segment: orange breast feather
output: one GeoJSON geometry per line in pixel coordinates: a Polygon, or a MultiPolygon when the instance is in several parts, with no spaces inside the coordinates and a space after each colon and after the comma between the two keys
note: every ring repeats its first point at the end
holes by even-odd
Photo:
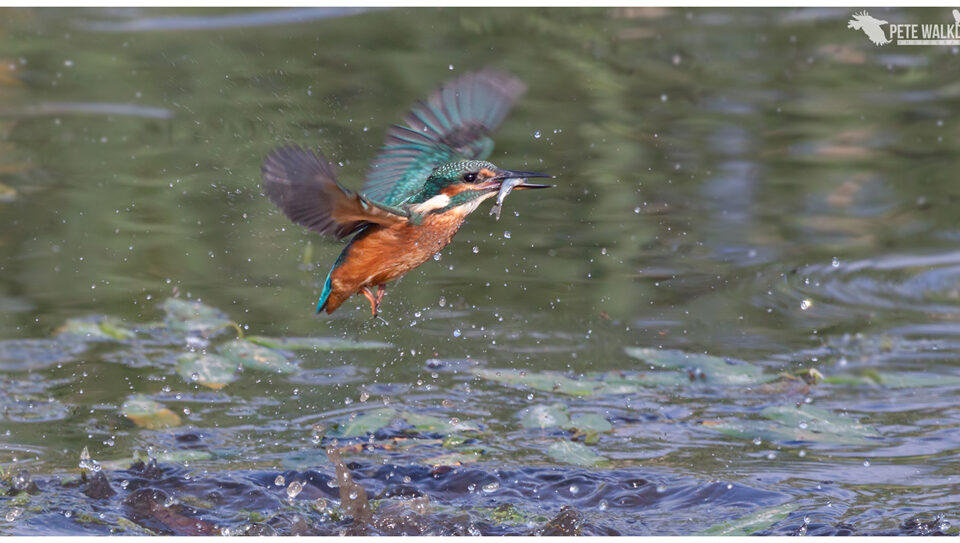
{"type": "Polygon", "coordinates": [[[344,261],[331,275],[332,297],[344,300],[364,287],[384,284],[397,278],[427,261],[450,242],[466,218],[455,213],[428,215],[420,225],[412,225],[406,222],[385,227],[375,226],[352,243],[344,261]]]}

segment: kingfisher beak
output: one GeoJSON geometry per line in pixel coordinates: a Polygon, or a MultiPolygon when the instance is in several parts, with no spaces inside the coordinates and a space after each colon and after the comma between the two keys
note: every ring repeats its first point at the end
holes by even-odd
{"type": "Polygon", "coordinates": [[[539,172],[523,171],[499,170],[496,177],[492,179],[502,182],[509,179],[524,179],[523,183],[514,186],[512,190],[552,188],[556,185],[545,184],[527,183],[525,179],[534,178],[555,178],[555,176],[539,172]]]}

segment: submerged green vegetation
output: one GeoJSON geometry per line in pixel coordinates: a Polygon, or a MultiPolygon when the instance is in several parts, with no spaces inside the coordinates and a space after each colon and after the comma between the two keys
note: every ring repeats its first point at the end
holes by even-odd
{"type": "MultiPolygon", "coordinates": [[[[579,374],[474,367],[452,370],[453,381],[432,376],[438,390],[471,381],[495,402],[525,396],[527,405],[501,421],[482,416],[466,420],[456,415],[454,399],[443,400],[444,414],[383,396],[377,402],[366,389],[360,393],[359,408],[301,418],[298,426],[310,428],[310,440],[275,456],[287,469],[325,469],[331,459],[338,478],[351,477],[341,455],[357,455],[424,466],[437,478],[469,465],[563,465],[615,471],[653,464],[680,467],[667,455],[631,457],[618,452],[644,440],[645,427],[671,426],[672,435],[730,436],[757,450],[773,446],[770,460],[781,454],[828,454],[833,449],[866,450],[899,440],[859,421],[854,414],[808,405],[813,389],[886,387],[885,382],[916,388],[950,385],[952,380],[914,379],[894,373],[866,380],[808,370],[770,372],[757,363],[677,350],[624,347],[625,360],[639,359],[644,366],[626,370],[579,374]],[[700,409],[650,425],[632,420],[628,410],[604,408],[619,399],[668,392],[682,395],[684,405],[701,396],[749,394],[762,410],[733,414],[700,409]]],[[[57,328],[51,338],[0,341],[0,360],[21,372],[80,363],[92,350],[109,348],[115,361],[138,360],[135,354],[151,347],[151,381],[166,382],[177,378],[197,392],[212,390],[216,396],[197,396],[204,405],[236,404],[233,390],[280,379],[295,385],[316,359],[339,351],[380,351],[393,348],[389,343],[323,338],[247,337],[227,313],[200,302],[172,298],[157,304],[163,318],[141,324],[101,315],[74,318],[57,328]]],[[[119,534],[131,529],[183,534],[252,534],[292,512],[339,533],[396,532],[460,533],[449,508],[430,502],[428,493],[417,491],[398,500],[371,499],[363,486],[328,486],[339,493],[341,506],[327,505],[327,498],[290,509],[307,483],[293,472],[293,482],[278,474],[272,486],[287,495],[288,505],[278,510],[246,511],[250,524],[191,522],[199,510],[211,512],[216,506],[194,495],[186,511],[159,504],[155,496],[127,495],[119,512],[108,520],[80,513],[73,522],[93,522],[119,534]]],[[[42,504],[59,486],[81,490],[87,498],[110,499],[118,494],[110,480],[125,489],[130,479],[164,473],[166,465],[203,466],[203,472],[224,472],[268,466],[232,447],[159,449],[150,445],[128,458],[93,459],[86,447],[78,457],[80,479],[45,479],[43,488],[32,485],[42,504]]],[[[209,418],[184,407],[181,415],[166,404],[183,404],[183,396],[166,385],[152,394],[134,393],[115,405],[104,404],[118,434],[177,431],[191,444],[208,424],[220,426],[216,413],[209,418]]],[[[466,525],[494,522],[510,533],[540,533],[556,521],[573,533],[581,532],[584,520],[568,509],[551,521],[537,504],[507,503],[496,507],[470,506],[466,525]]],[[[49,421],[69,420],[79,405],[14,394],[0,397],[4,415],[14,421],[49,421]]],[[[704,535],[742,535],[768,529],[799,508],[796,504],[774,505],[701,531],[704,535]]],[[[503,483],[493,481],[469,490],[480,495],[498,493],[503,483]]],[[[10,515],[30,514],[22,508],[30,499],[9,500],[10,515]]],[[[14,496],[28,496],[17,491],[16,474],[4,476],[14,496]]],[[[46,512],[51,504],[34,506],[34,513],[46,512]]],[[[316,533],[305,525],[290,533],[316,533]]],[[[600,509],[609,510],[611,500],[604,498],[600,509]]],[[[566,491],[578,494],[575,482],[566,491]]],[[[32,481],[26,470],[18,476],[32,481]]],[[[442,369],[443,360],[431,362],[442,369]]]]}

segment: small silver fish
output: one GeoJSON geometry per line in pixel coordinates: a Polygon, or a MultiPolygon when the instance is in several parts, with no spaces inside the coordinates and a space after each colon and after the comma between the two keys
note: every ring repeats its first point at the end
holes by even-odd
{"type": "Polygon", "coordinates": [[[503,181],[496,198],[495,203],[491,208],[490,215],[495,215],[497,221],[499,220],[503,202],[508,194],[517,186],[525,183],[526,179],[520,178],[511,178],[503,181]]]}

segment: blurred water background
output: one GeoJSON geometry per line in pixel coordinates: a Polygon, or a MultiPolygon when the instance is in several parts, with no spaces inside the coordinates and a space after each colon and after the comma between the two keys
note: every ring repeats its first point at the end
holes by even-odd
{"type": "MultiPolygon", "coordinates": [[[[433,507],[421,524],[377,525],[379,533],[529,533],[567,507],[583,533],[687,534],[753,515],[761,523],[746,533],[954,533],[960,468],[960,229],[958,48],[877,46],[848,25],[850,9],[580,9],[52,9],[0,9],[0,461],[14,488],[23,469],[42,491],[4,499],[0,533],[180,533],[132,497],[138,488],[162,488],[169,507],[235,533],[334,533],[351,524],[314,503],[338,495],[329,487],[289,497],[276,474],[310,485],[334,472],[324,453],[330,426],[367,446],[350,453],[357,480],[385,500],[398,484],[428,497],[433,507]],[[511,195],[498,222],[479,209],[443,253],[387,289],[382,322],[369,320],[367,301],[356,296],[331,317],[313,314],[323,279],[341,247],[290,224],[259,192],[259,164],[281,142],[318,146],[338,165],[341,182],[358,189],[388,125],[399,122],[410,105],[446,79],[488,65],[515,73],[530,85],[496,134],[498,166],[555,173],[557,189],[511,195]],[[178,334],[145,324],[163,320],[162,302],[170,298],[203,301],[250,336],[331,338],[381,343],[357,351],[332,347],[285,354],[293,373],[244,371],[222,389],[205,387],[177,369],[184,351],[213,349],[236,334],[178,334]],[[98,462],[160,455],[166,484],[122,466],[102,470],[119,494],[98,503],[71,486],[84,446],[98,462]],[[130,397],[158,402],[180,418],[175,428],[142,428],[123,415],[130,397]],[[706,366],[724,358],[761,368],[764,378],[720,384],[706,366]],[[638,386],[652,368],[684,354],[705,353],[718,359],[678,362],[669,380],[638,386]],[[104,323],[119,332],[83,342],[60,328],[66,321],[104,323]],[[371,413],[381,421],[354,437],[343,425],[371,413]],[[593,415],[592,430],[549,418],[593,415]],[[576,391],[584,383],[615,383],[625,388],[576,391]],[[450,449],[449,437],[464,434],[471,450],[450,449]],[[417,415],[453,425],[425,429],[417,415]],[[802,413],[797,420],[777,415],[782,407],[802,413]]],[[[950,22],[949,9],[885,9],[872,14],[889,21],[950,22]]]]}

